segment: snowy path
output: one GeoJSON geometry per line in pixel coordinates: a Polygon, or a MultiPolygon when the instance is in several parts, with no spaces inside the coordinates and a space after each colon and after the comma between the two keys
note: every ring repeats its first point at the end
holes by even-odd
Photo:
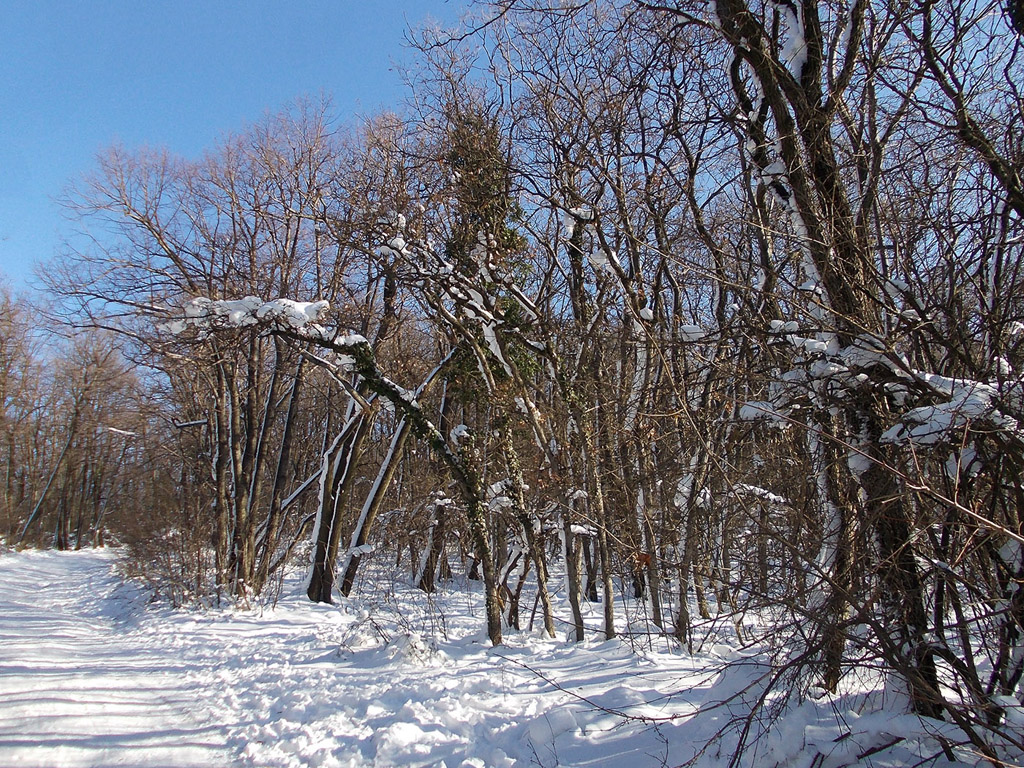
{"type": "Polygon", "coordinates": [[[79,766],[213,767],[231,765],[232,759],[217,728],[200,720],[201,713],[195,712],[194,663],[187,669],[178,654],[134,630],[116,611],[118,582],[111,574],[110,553],[25,553],[0,556],[0,765],[72,768],[79,766]]]}
{"type": "Polygon", "coordinates": [[[423,593],[380,571],[358,599],[335,606],[310,605],[295,581],[275,608],[266,610],[189,612],[148,605],[137,587],[122,585],[115,573],[113,551],[0,553],[0,768],[20,766],[180,768],[252,765],[261,768],[437,768],[512,768],[570,766],[629,768],[680,763],[693,753],[692,740],[677,731],[682,722],[624,721],[618,712],[662,718],[692,711],[710,678],[695,671],[692,660],[673,654],[638,655],[620,641],[569,644],[530,633],[510,633],[507,646],[491,648],[482,629],[480,595],[460,588],[427,600],[423,593]]]}
{"type": "MultiPolygon", "coordinates": [[[[199,768],[650,768],[694,763],[694,768],[821,768],[829,765],[892,768],[921,763],[921,756],[946,754],[935,738],[937,724],[883,709],[866,711],[864,695],[820,697],[770,725],[739,763],[732,762],[732,735],[704,749],[706,742],[754,705],[771,668],[720,644],[690,657],[665,638],[646,635],[602,642],[595,630],[582,645],[542,637],[537,631],[509,632],[504,646],[491,648],[483,631],[481,590],[463,582],[428,597],[378,563],[361,584],[359,596],[333,607],[308,603],[299,578],[289,579],[275,608],[189,612],[148,604],[137,586],[122,584],[115,571],[115,551],[9,553],[0,550],[0,768],[199,768]],[[723,671],[723,658],[738,660],[723,671]]],[[[600,605],[592,605],[587,616],[592,627],[601,623],[600,605]]]]}

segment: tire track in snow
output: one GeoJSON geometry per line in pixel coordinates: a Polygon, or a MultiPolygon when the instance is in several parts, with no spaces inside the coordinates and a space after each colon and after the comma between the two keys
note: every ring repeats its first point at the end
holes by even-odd
{"type": "Polygon", "coordinates": [[[120,582],[112,575],[113,553],[100,551],[75,553],[31,552],[0,556],[0,767],[67,768],[117,766],[144,766],[148,768],[215,768],[232,764],[219,728],[199,721],[194,678],[171,644],[135,631],[117,613],[118,600],[112,596],[120,582]]]}

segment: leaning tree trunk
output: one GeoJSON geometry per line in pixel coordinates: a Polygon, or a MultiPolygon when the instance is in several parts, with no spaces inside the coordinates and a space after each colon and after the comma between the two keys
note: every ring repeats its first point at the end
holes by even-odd
{"type": "Polygon", "coordinates": [[[398,458],[401,454],[411,429],[406,419],[402,419],[393,436],[387,453],[370,490],[363,504],[353,532],[340,586],[341,593],[347,597],[351,592],[362,557],[362,547],[367,544],[370,531],[383,502],[386,492],[392,481],[399,464],[398,458]]]}
{"type": "Polygon", "coordinates": [[[274,563],[279,542],[281,522],[284,515],[283,498],[294,439],[299,393],[303,384],[305,359],[300,357],[295,370],[294,378],[289,393],[284,426],[277,458],[270,503],[270,509],[264,524],[262,537],[258,541],[257,563],[254,588],[257,593],[261,592],[269,577],[274,563]]]}

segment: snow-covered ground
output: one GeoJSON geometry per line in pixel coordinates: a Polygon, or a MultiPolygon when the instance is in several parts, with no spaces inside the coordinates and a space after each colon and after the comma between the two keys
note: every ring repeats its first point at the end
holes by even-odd
{"type": "MultiPolygon", "coordinates": [[[[397,579],[377,578],[361,597],[334,607],[308,604],[297,582],[287,581],[277,607],[242,611],[177,612],[147,603],[143,593],[116,577],[116,551],[0,553],[0,766],[281,766],[440,766],[465,768],[527,766],[675,767],[695,758],[699,767],[729,765],[729,739],[701,753],[705,743],[762,689],[755,681],[769,669],[753,661],[721,671],[723,658],[736,656],[723,645],[693,656],[679,652],[666,641],[592,640],[580,645],[542,638],[538,632],[509,633],[506,646],[491,649],[483,632],[482,606],[472,593],[459,589],[430,599],[397,579]]],[[[800,706],[739,763],[752,766],[910,765],[921,721],[892,713],[839,712],[828,698],[800,706]]]]}
{"type": "Polygon", "coordinates": [[[70,554],[49,552],[0,555],[0,765],[51,766],[65,768],[116,765],[185,766],[224,766],[232,760],[222,729],[196,708],[196,698],[209,693],[197,689],[197,664],[180,656],[170,642],[174,630],[168,626],[158,633],[148,632],[130,623],[130,593],[111,572],[111,551],[70,554]]]}

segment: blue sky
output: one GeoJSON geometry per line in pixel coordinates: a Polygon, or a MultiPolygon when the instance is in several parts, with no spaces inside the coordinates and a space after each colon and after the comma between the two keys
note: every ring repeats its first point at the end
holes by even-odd
{"type": "Polygon", "coordinates": [[[405,94],[398,67],[412,58],[403,41],[406,29],[433,20],[448,24],[456,21],[468,3],[463,0],[215,0],[0,0],[0,271],[17,289],[30,279],[33,264],[48,260],[70,228],[56,201],[67,184],[90,170],[97,152],[112,144],[164,146],[181,155],[196,156],[223,136],[301,96],[330,95],[340,119],[398,105],[405,94]]]}

